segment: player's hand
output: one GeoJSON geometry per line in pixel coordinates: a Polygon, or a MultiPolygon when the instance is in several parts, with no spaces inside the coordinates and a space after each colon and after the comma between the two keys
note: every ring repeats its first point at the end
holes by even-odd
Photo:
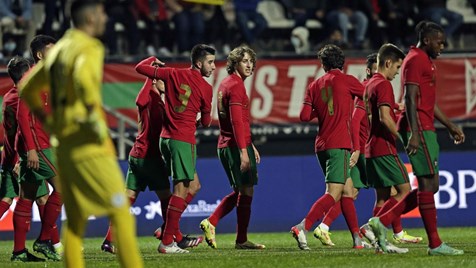
{"type": "Polygon", "coordinates": [[[260,162],[260,156],[259,152],[253,144],[252,146],[255,156],[256,164],[259,164],[260,162]]]}
{"type": "Polygon", "coordinates": [[[397,103],[398,107],[398,111],[404,111],[405,109],[405,103],[403,102],[399,103],[397,103]]]}
{"type": "Polygon", "coordinates": [[[39,160],[38,155],[35,149],[34,149],[27,151],[27,168],[34,169],[34,170],[38,170],[39,168],[39,160]]]}
{"type": "Polygon", "coordinates": [[[13,172],[13,176],[17,178],[19,177],[20,164],[21,163],[17,162],[14,167],[12,171],[13,172]]]}
{"type": "Polygon", "coordinates": [[[419,133],[416,132],[412,132],[411,136],[410,136],[408,144],[406,148],[405,148],[408,155],[412,155],[416,154],[419,147],[420,137],[419,133]]]}
{"type": "Polygon", "coordinates": [[[246,147],[245,148],[241,150],[241,157],[240,172],[244,173],[250,169],[250,162],[246,147]]]}
{"type": "Polygon", "coordinates": [[[153,79],[152,84],[152,89],[159,93],[159,95],[165,92],[165,85],[163,81],[159,79],[153,79]]]}
{"type": "Polygon", "coordinates": [[[359,150],[355,150],[351,155],[350,160],[350,168],[353,168],[357,163],[360,155],[360,151],[359,150]]]}
{"type": "Polygon", "coordinates": [[[165,65],[166,64],[158,59],[156,59],[153,63],[152,61],[152,66],[159,67],[164,67],[165,65]]]}
{"type": "Polygon", "coordinates": [[[449,130],[450,135],[454,138],[454,142],[456,145],[464,143],[465,139],[465,135],[462,130],[462,129],[456,126],[457,125],[452,125],[452,126],[449,130]]]}

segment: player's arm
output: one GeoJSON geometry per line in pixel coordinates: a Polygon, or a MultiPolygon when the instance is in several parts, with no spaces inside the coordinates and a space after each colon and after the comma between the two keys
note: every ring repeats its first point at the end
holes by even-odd
{"type": "Polygon", "coordinates": [[[311,84],[307,89],[305,95],[306,93],[303,103],[300,114],[300,120],[303,122],[308,122],[312,120],[313,118],[317,117],[317,110],[316,112],[314,108],[313,110],[311,92],[313,84],[311,84]]]}
{"type": "Polygon", "coordinates": [[[447,116],[439,109],[438,105],[435,104],[434,111],[435,118],[443,124],[448,130],[450,134],[454,139],[454,143],[456,144],[460,144],[464,142],[465,140],[465,135],[462,130],[462,129],[457,126],[447,118],[447,116]]]}
{"type": "Polygon", "coordinates": [[[34,140],[32,131],[30,127],[30,123],[29,114],[30,112],[27,106],[21,98],[18,103],[17,116],[18,127],[22,138],[27,150],[27,167],[37,170],[39,167],[39,160],[36,149],[37,149],[34,140]]]}
{"type": "Polygon", "coordinates": [[[242,107],[241,103],[230,103],[230,119],[233,130],[233,134],[235,138],[237,145],[240,150],[241,159],[240,170],[243,172],[249,170],[250,166],[250,162],[249,157],[246,146],[243,121],[242,112],[243,107],[242,107]]]}
{"type": "Polygon", "coordinates": [[[397,126],[391,114],[393,107],[391,107],[385,104],[383,104],[379,106],[379,119],[382,124],[389,130],[394,137],[398,138],[399,136],[398,129],[397,131],[397,126]]]}
{"type": "Polygon", "coordinates": [[[361,121],[365,119],[366,113],[364,109],[359,107],[355,107],[353,113],[351,121],[352,140],[353,150],[353,151],[350,158],[350,167],[353,167],[358,161],[361,152],[360,151],[360,129],[361,121]]]}
{"type": "Polygon", "coordinates": [[[261,160],[259,152],[253,143],[252,142],[252,146],[254,151],[256,163],[259,164],[260,162],[260,158],[261,160]]]}
{"type": "Polygon", "coordinates": [[[200,122],[203,127],[210,127],[212,119],[211,116],[211,105],[213,96],[213,92],[211,86],[209,89],[208,87],[204,93],[204,97],[201,98],[201,106],[200,110],[201,110],[200,114],[201,114],[200,122]]]}
{"type": "Polygon", "coordinates": [[[151,87],[153,87],[153,80],[147,77],[142,87],[137,96],[136,101],[136,105],[139,107],[144,107],[149,103],[150,99],[149,95],[151,91],[151,90],[155,90],[151,87]]]}
{"type": "Polygon", "coordinates": [[[407,145],[406,150],[408,154],[415,154],[419,146],[420,139],[417,116],[417,105],[416,100],[420,89],[418,85],[414,84],[405,84],[405,103],[407,118],[410,127],[411,135],[407,145]]]}
{"type": "Polygon", "coordinates": [[[165,70],[169,68],[162,68],[165,64],[156,58],[152,56],[152,57],[147,58],[138,63],[135,68],[136,72],[152,79],[158,79],[165,80],[168,73],[168,72],[165,70]]]}
{"type": "Polygon", "coordinates": [[[24,75],[23,79],[19,82],[19,93],[21,98],[28,106],[32,112],[40,121],[44,122],[46,118],[46,113],[44,109],[43,102],[41,96],[41,92],[49,92],[50,88],[48,78],[46,74],[44,65],[42,60],[31,69],[28,73],[24,75]]]}
{"type": "Polygon", "coordinates": [[[99,110],[102,106],[101,99],[101,92],[103,68],[104,50],[93,47],[89,47],[77,58],[74,64],[72,76],[75,87],[76,93],[79,99],[83,104],[87,112],[85,118],[81,117],[77,117],[77,123],[84,125],[88,128],[92,129],[97,135],[99,142],[102,142],[108,135],[108,129],[106,123],[99,110]]]}

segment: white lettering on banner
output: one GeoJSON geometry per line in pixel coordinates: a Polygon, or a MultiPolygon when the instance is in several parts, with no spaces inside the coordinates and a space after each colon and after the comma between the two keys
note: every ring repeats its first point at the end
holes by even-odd
{"type": "Polygon", "coordinates": [[[317,67],[316,65],[296,65],[298,66],[291,65],[288,70],[288,77],[293,78],[293,85],[291,91],[290,102],[289,100],[288,117],[291,118],[295,118],[299,117],[300,112],[302,103],[305,95],[305,92],[308,86],[308,82],[310,78],[314,77],[316,73],[317,67]]]}
{"type": "Polygon", "coordinates": [[[466,98],[466,114],[469,114],[474,108],[476,104],[476,68],[474,68],[467,58],[465,61],[465,76],[466,98]]]}
{"type": "Polygon", "coordinates": [[[212,203],[210,204],[208,203],[204,200],[199,200],[198,199],[197,204],[189,204],[183,214],[183,217],[200,217],[209,216],[216,208],[220,203],[220,200],[216,200],[216,203],[212,203]]]}
{"type": "Polygon", "coordinates": [[[276,67],[271,65],[268,65],[261,67],[256,75],[255,88],[257,92],[262,98],[253,98],[251,101],[251,110],[250,110],[252,118],[260,119],[268,117],[272,109],[274,98],[273,94],[268,85],[276,85],[278,78],[278,72],[276,67]]]}
{"type": "Polygon", "coordinates": [[[452,187],[454,180],[453,176],[450,172],[446,171],[441,171],[440,169],[439,173],[440,179],[440,183],[439,190],[435,195],[435,204],[438,209],[447,209],[451,208],[456,204],[457,200],[458,197],[456,192],[452,187]],[[447,203],[441,203],[440,200],[440,193],[445,192],[449,195],[449,199],[447,203]],[[442,184],[441,177],[445,177],[447,179],[446,180],[445,184],[442,184]]]}
{"type": "Polygon", "coordinates": [[[472,170],[458,170],[458,178],[459,194],[460,200],[458,208],[468,208],[468,205],[466,199],[467,194],[473,193],[476,192],[476,171],[472,170]],[[466,177],[470,177],[472,180],[472,186],[468,188],[466,186],[466,177]]]}

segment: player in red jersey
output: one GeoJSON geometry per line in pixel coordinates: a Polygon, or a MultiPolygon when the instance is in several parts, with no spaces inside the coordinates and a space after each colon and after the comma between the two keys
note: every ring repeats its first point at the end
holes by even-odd
{"type": "Polygon", "coordinates": [[[445,45],[445,36],[443,28],[439,24],[423,21],[417,24],[418,42],[416,46],[412,46],[402,65],[401,85],[404,91],[405,101],[405,111],[399,119],[399,129],[415,175],[418,181],[418,190],[412,191],[391,209],[379,217],[372,218],[369,223],[379,239],[379,245],[385,238],[386,230],[385,226],[397,216],[418,206],[429,241],[428,255],[463,255],[464,251],[453,248],[442,242],[437,231],[437,220],[434,193],[438,191],[439,183],[438,155],[439,151],[434,124],[435,117],[445,126],[457,144],[464,143],[465,137],[463,131],[454,124],[441,112],[436,103],[436,68],[432,60],[439,56],[445,45]]]}
{"type": "MultiPolygon", "coordinates": [[[[57,180],[56,160],[50,142],[50,137],[43,128],[41,123],[30,111],[24,102],[20,99],[18,103],[17,116],[18,128],[15,146],[20,158],[20,170],[19,174],[20,190],[20,197],[15,207],[13,220],[14,222],[14,248],[12,259],[14,259],[25,250],[25,245],[26,235],[31,217],[32,202],[35,200],[38,188],[47,181],[54,188],[44,206],[39,206],[42,223],[41,233],[32,246],[34,250],[43,254],[49,259],[56,261],[61,260],[61,255],[57,252],[52,244],[52,238],[54,238],[56,244],[59,244],[59,237],[57,231],[56,222],[61,212],[62,202],[57,180]]],[[[43,59],[46,55],[48,50],[54,45],[54,39],[47,37],[40,36],[31,41],[32,54],[36,62],[43,59]]],[[[43,93],[44,110],[48,110],[48,96],[43,93]]]]}
{"type": "Polygon", "coordinates": [[[166,215],[166,224],[158,250],[161,253],[188,253],[188,251],[178,247],[173,237],[178,235],[180,217],[200,187],[199,179],[196,173],[196,146],[195,133],[197,125],[197,115],[201,114],[200,122],[202,126],[207,127],[211,124],[211,115],[212,87],[202,78],[210,76],[215,69],[215,48],[200,43],[191,50],[191,68],[178,68],[160,67],[163,63],[152,57],[143,61],[136,66],[136,71],[150,78],[163,80],[165,84],[165,107],[167,118],[163,126],[160,141],[160,150],[173,180],[173,193],[170,199],[166,215]]]}
{"type": "Polygon", "coordinates": [[[306,232],[310,230],[313,224],[327,212],[342,196],[342,210],[350,227],[355,246],[359,246],[361,241],[353,199],[353,185],[350,175],[350,151],[352,147],[350,123],[354,97],[358,96],[362,97],[364,86],[353,76],[344,74],[342,70],[344,65],[345,58],[342,50],[334,45],[326,45],[317,53],[326,74],[310,84],[306,93],[303,107],[300,114],[301,121],[308,122],[317,116],[319,125],[319,131],[315,143],[315,150],[321,167],[326,177],[326,193],[316,201],[302,222],[292,227],[291,232],[298,243],[298,247],[303,250],[310,250],[307,245],[306,232]]]}
{"type": "Polygon", "coordinates": [[[227,175],[233,191],[224,197],[210,217],[201,222],[200,227],[204,232],[207,243],[213,248],[217,247],[215,236],[215,228],[220,220],[236,207],[237,217],[237,232],[235,249],[264,249],[265,245],[254,243],[248,240],[247,231],[251,214],[251,207],[254,189],[254,185],[257,185],[258,179],[256,164],[259,163],[260,157],[258,152],[252,143],[250,125],[250,112],[249,101],[244,84],[244,80],[253,74],[256,64],[256,54],[251,48],[243,46],[232,50],[228,56],[226,69],[229,75],[221,83],[218,90],[217,105],[219,117],[220,135],[218,141],[218,155],[227,175]]]}

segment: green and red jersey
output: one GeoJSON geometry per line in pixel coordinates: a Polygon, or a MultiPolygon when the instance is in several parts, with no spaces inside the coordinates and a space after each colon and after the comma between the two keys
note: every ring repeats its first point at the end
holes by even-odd
{"type": "MultiPolygon", "coordinates": [[[[404,92],[405,90],[405,85],[412,84],[419,87],[419,92],[416,97],[416,104],[418,127],[420,131],[427,130],[435,131],[434,122],[434,109],[436,102],[436,67],[427,53],[419,48],[412,46],[404,60],[401,69],[401,85],[404,92]]],[[[410,126],[408,126],[408,122],[406,112],[401,113],[401,123],[400,127],[410,132],[410,126]]]]}
{"type": "Polygon", "coordinates": [[[333,69],[310,84],[306,92],[303,110],[308,109],[316,113],[318,119],[319,131],[315,141],[315,151],[318,152],[333,149],[352,149],[351,126],[351,117],[354,105],[353,102],[354,97],[358,96],[362,97],[364,87],[356,78],[350,75],[344,74],[341,70],[333,69]]]}
{"type": "Polygon", "coordinates": [[[395,138],[385,125],[380,122],[379,108],[384,105],[390,107],[390,114],[393,120],[396,121],[396,117],[394,112],[395,102],[393,88],[389,80],[387,80],[381,73],[376,73],[369,81],[365,89],[364,98],[365,99],[368,113],[371,114],[370,128],[370,132],[368,140],[366,144],[365,153],[366,158],[371,158],[388,155],[397,155],[396,144],[396,140],[395,138]]]}
{"type": "Polygon", "coordinates": [[[222,81],[219,87],[217,95],[217,106],[219,118],[220,135],[218,141],[218,148],[223,148],[232,146],[236,146],[243,149],[252,143],[251,139],[250,122],[250,112],[249,101],[243,81],[237,74],[231,74],[222,81]]]}

